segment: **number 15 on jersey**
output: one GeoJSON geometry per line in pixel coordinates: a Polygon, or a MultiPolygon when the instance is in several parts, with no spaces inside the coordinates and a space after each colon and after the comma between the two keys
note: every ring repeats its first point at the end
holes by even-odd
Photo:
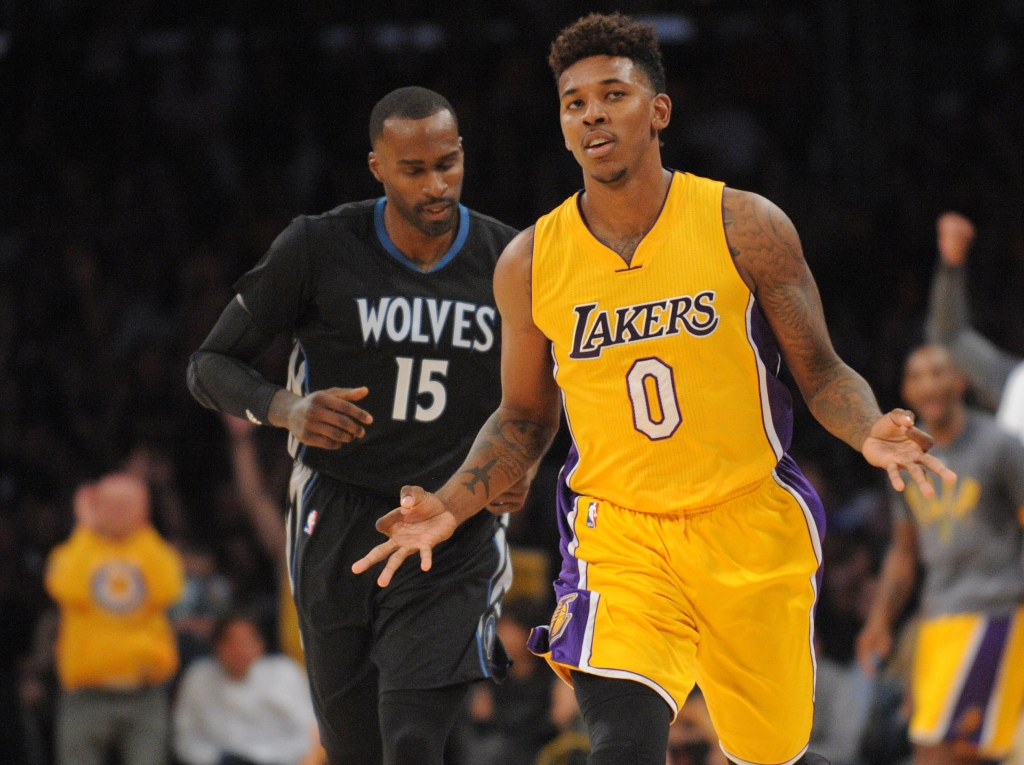
{"type": "Polygon", "coordinates": [[[410,396],[416,363],[416,359],[409,357],[396,357],[397,377],[392,413],[393,420],[404,421],[408,419],[410,404],[415,403],[413,418],[420,422],[431,422],[439,418],[446,408],[447,399],[446,390],[443,381],[447,376],[449,361],[436,359],[421,359],[416,393],[410,396]],[[428,394],[431,398],[429,406],[423,406],[419,401],[420,394],[428,394]]]}

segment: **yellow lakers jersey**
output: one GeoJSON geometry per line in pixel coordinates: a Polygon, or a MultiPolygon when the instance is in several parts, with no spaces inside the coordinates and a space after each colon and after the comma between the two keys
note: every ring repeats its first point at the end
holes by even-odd
{"type": "Polygon", "coordinates": [[[630,266],[593,236],[581,216],[577,194],[537,221],[534,238],[532,311],[535,324],[552,341],[556,372],[573,442],[563,478],[572,492],[600,498],[640,512],[671,514],[724,501],[770,473],[788,447],[792,428],[791,398],[777,376],[782,362],[769,326],[731,260],[722,219],[722,183],[676,172],[659,219],[637,247],[630,266]]]}

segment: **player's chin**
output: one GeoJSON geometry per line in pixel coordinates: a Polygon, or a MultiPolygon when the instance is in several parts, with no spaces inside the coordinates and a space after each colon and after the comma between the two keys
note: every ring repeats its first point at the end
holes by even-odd
{"type": "Polygon", "coordinates": [[[422,217],[418,217],[417,227],[422,233],[428,236],[440,236],[449,233],[455,227],[457,220],[457,206],[452,205],[447,215],[441,219],[422,217]]]}

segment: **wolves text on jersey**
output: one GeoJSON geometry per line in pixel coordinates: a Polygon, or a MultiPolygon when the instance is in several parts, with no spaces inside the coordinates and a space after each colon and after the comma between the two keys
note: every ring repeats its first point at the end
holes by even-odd
{"type": "Polygon", "coordinates": [[[378,346],[383,335],[395,343],[405,341],[438,346],[447,329],[453,347],[485,352],[493,347],[495,338],[494,327],[497,312],[495,307],[466,302],[419,297],[384,297],[375,301],[356,297],[364,345],[371,341],[378,346]]]}
{"type": "Polygon", "coordinates": [[[714,305],[716,292],[708,290],[693,296],[683,295],[662,300],[610,309],[598,309],[598,302],[574,306],[575,320],[572,349],[568,358],[579,360],[598,358],[605,347],[642,341],[677,334],[683,330],[696,337],[704,337],[714,333],[720,320],[714,305]]]}

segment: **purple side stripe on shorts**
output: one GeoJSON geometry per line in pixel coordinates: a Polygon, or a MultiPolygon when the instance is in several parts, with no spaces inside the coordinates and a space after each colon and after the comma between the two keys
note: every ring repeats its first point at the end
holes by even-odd
{"type": "Polygon", "coordinates": [[[776,472],[779,478],[790,488],[797,492],[804,501],[811,513],[820,541],[824,541],[826,530],[826,518],[824,508],[814,488],[802,473],[795,461],[789,454],[785,454],[776,466],[776,472]]]}
{"type": "Polygon", "coordinates": [[[990,618],[968,674],[965,680],[944,738],[945,741],[959,741],[975,744],[980,743],[986,711],[997,681],[999,667],[1009,633],[1011,620],[1009,616],[990,618]]]}
{"type": "Polygon", "coordinates": [[[555,583],[556,595],[560,597],[580,585],[580,571],[579,564],[570,550],[576,539],[574,528],[576,500],[578,496],[568,487],[569,478],[579,462],[579,454],[575,441],[573,441],[560,474],[556,494],[557,520],[560,538],[559,546],[562,560],[561,570],[558,579],[555,583]]]}

